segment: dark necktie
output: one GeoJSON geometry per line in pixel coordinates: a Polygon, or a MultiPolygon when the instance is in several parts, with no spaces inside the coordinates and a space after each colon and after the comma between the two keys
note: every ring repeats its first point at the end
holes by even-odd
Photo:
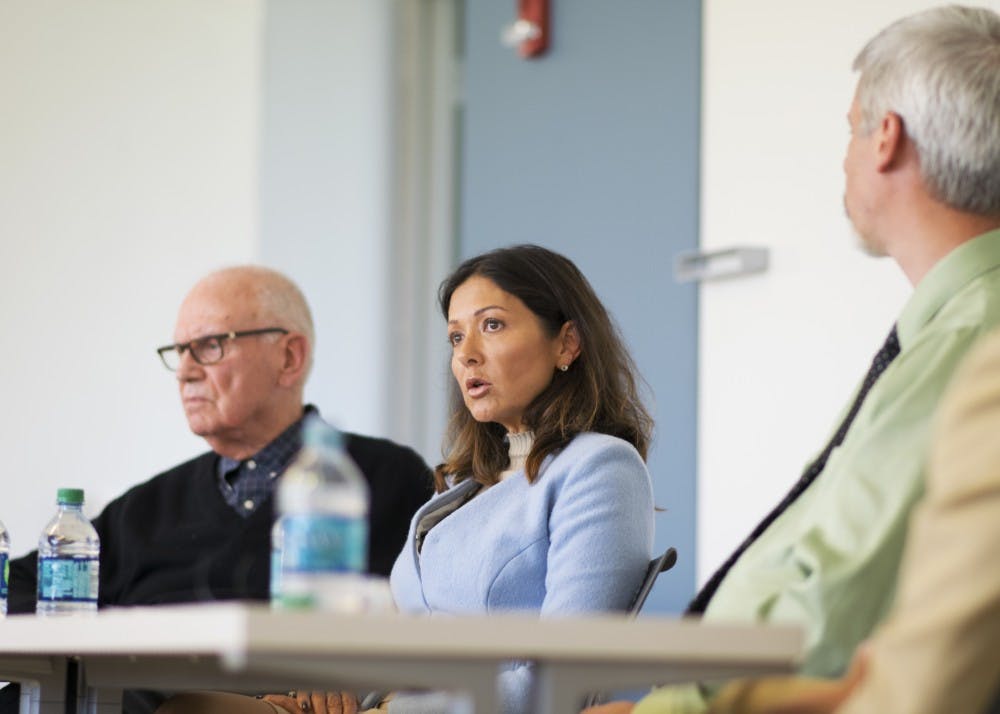
{"type": "Polygon", "coordinates": [[[894,325],[883,345],[876,355],[852,405],[839,427],[823,451],[807,469],[784,498],[756,527],[751,533],[714,574],[691,602],[685,614],[700,614],[704,612],[722,581],[736,562],[753,543],[808,487],[820,474],[833,450],[842,443],[867,394],[882,373],[899,353],[900,349],[896,328],[894,325]]]}

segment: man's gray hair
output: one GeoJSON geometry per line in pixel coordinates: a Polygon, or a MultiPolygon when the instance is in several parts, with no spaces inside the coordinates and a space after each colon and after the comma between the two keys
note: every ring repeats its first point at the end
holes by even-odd
{"type": "Polygon", "coordinates": [[[854,61],[853,68],[861,72],[857,93],[862,132],[869,135],[888,112],[899,114],[906,132],[918,149],[922,177],[934,197],[951,207],[969,213],[987,216],[1000,215],[1000,15],[988,9],[951,6],[924,11],[896,21],[870,40],[854,61]]]}

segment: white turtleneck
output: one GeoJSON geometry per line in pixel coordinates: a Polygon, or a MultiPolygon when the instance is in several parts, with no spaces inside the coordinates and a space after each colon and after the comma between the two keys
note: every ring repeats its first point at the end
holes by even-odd
{"type": "MultiPolygon", "coordinates": [[[[460,499],[454,499],[435,509],[429,510],[422,515],[415,528],[415,540],[417,552],[420,553],[426,534],[445,518],[458,509],[481,492],[481,487],[477,486],[460,499]]],[[[509,466],[498,475],[499,481],[504,481],[507,477],[523,470],[534,439],[534,432],[529,431],[518,433],[508,433],[507,438],[508,442],[509,466]]]]}
{"type": "Polygon", "coordinates": [[[527,457],[534,441],[534,433],[531,431],[507,434],[509,461],[509,466],[499,474],[499,480],[503,480],[509,476],[520,471],[523,471],[527,457]]]}

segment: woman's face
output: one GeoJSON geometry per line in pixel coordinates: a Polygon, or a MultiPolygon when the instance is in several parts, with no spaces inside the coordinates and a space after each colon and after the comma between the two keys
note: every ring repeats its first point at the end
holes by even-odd
{"type": "Polygon", "coordinates": [[[511,433],[524,430],[522,418],[526,408],[549,384],[558,368],[571,362],[579,350],[574,351],[575,331],[568,322],[554,338],[547,334],[539,318],[517,297],[503,290],[488,278],[472,275],[453,292],[448,310],[448,338],[453,350],[451,365],[466,406],[478,422],[498,422],[511,433]]]}

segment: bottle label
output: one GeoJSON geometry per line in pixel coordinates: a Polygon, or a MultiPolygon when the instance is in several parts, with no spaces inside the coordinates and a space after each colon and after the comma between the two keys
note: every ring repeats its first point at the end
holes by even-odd
{"type": "Polygon", "coordinates": [[[7,600],[8,596],[9,568],[8,553],[0,553],[0,600],[7,600]]]}
{"type": "Polygon", "coordinates": [[[97,603],[99,558],[93,557],[65,558],[53,557],[39,558],[38,599],[42,601],[81,602],[97,603]]]}
{"type": "Polygon", "coordinates": [[[272,547],[270,563],[270,598],[272,602],[276,602],[280,599],[281,591],[282,551],[278,548],[272,547]]]}
{"type": "Polygon", "coordinates": [[[353,517],[347,518],[329,515],[285,515],[283,519],[283,549],[280,557],[281,569],[284,573],[359,573],[364,570],[366,557],[367,519],[353,517]]]}

